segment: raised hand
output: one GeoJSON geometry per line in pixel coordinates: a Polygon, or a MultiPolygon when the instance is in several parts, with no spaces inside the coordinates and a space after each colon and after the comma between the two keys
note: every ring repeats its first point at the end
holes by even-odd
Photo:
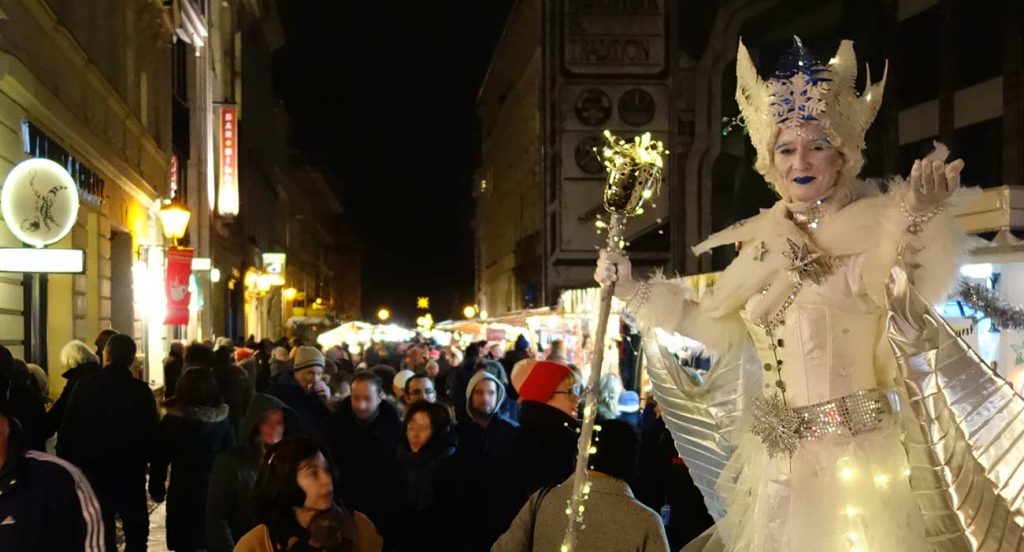
{"type": "Polygon", "coordinates": [[[964,166],[964,162],[959,159],[947,164],[941,159],[926,158],[915,162],[912,168],[909,181],[910,191],[907,206],[913,213],[920,214],[926,213],[946,202],[960,188],[960,173],[964,166]]]}

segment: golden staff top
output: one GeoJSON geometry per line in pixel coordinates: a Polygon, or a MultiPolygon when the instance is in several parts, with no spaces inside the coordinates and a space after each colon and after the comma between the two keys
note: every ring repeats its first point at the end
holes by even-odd
{"type": "Polygon", "coordinates": [[[646,132],[629,142],[615,136],[607,129],[603,133],[608,142],[601,152],[602,161],[608,173],[607,182],[604,193],[604,207],[611,213],[626,216],[636,216],[642,212],[640,208],[643,202],[657,193],[660,187],[663,165],[663,156],[669,153],[661,141],[652,140],[650,132],[646,132]]]}

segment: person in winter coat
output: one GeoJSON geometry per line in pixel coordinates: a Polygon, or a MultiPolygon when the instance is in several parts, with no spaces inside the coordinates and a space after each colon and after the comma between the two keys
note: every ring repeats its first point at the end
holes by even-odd
{"type": "Polygon", "coordinates": [[[277,398],[264,394],[256,394],[250,403],[248,411],[242,421],[240,433],[235,446],[217,455],[213,465],[207,493],[206,512],[207,552],[231,552],[240,538],[257,524],[252,499],[260,464],[264,460],[266,450],[284,438],[302,436],[303,426],[296,414],[277,398]]]}
{"type": "Polygon", "coordinates": [[[88,478],[99,499],[103,514],[107,548],[115,551],[115,518],[120,517],[123,525],[127,552],[146,550],[149,531],[149,525],[146,495],[146,469],[153,454],[159,421],[156,403],[149,386],[132,375],[131,368],[135,360],[136,344],[130,336],[118,334],[110,337],[104,349],[104,368],[97,374],[81,380],[72,394],[60,429],[57,449],[58,455],[81,468],[88,478]]]}
{"type": "Polygon", "coordinates": [[[462,363],[457,367],[448,371],[443,377],[444,380],[439,393],[441,400],[452,406],[455,410],[456,420],[461,423],[467,418],[465,407],[465,392],[469,380],[478,369],[478,364],[484,355],[483,347],[487,344],[484,340],[480,342],[472,343],[467,347],[462,363]]]}
{"type": "Polygon", "coordinates": [[[448,408],[442,404],[419,401],[410,405],[406,411],[405,428],[406,440],[398,447],[398,457],[404,494],[404,501],[398,517],[401,521],[401,531],[396,533],[395,550],[449,550],[460,536],[449,530],[438,530],[448,524],[454,510],[454,489],[457,479],[454,467],[455,441],[451,428],[451,418],[448,408]]]}
{"type": "Polygon", "coordinates": [[[8,377],[0,376],[0,550],[9,551],[84,552],[104,552],[103,522],[98,501],[85,475],[76,467],[64,460],[41,452],[29,450],[24,441],[21,425],[13,415],[9,398],[13,382],[8,377]]]}
{"type": "MultiPolygon", "coordinates": [[[[511,381],[512,368],[520,361],[531,357],[530,344],[526,336],[521,334],[516,338],[513,349],[505,353],[504,357],[500,361],[505,371],[507,381],[511,381]]],[[[508,386],[507,390],[509,397],[509,402],[513,402],[518,400],[518,394],[512,386],[508,386]]]]}
{"type": "Polygon", "coordinates": [[[486,370],[479,370],[469,381],[466,398],[469,421],[460,423],[456,427],[458,446],[455,458],[456,470],[459,475],[459,482],[457,486],[458,506],[456,518],[462,528],[460,532],[461,549],[473,551],[489,550],[503,529],[497,527],[501,522],[499,514],[504,511],[497,503],[501,497],[496,491],[505,476],[502,462],[510,453],[517,425],[500,414],[501,406],[507,401],[505,385],[494,374],[486,370]]]}
{"type": "MultiPolygon", "coordinates": [[[[505,390],[505,394],[509,394],[508,390],[512,387],[508,379],[503,366],[498,361],[490,360],[485,360],[478,363],[479,369],[486,371],[497,378],[505,390]]],[[[517,424],[520,410],[520,405],[510,397],[506,400],[502,400],[499,404],[498,409],[498,414],[502,417],[517,424]]],[[[467,400],[471,393],[467,384],[467,400]]]]}
{"type": "Polygon", "coordinates": [[[48,428],[45,405],[46,401],[39,391],[38,387],[25,362],[19,359],[15,359],[8,349],[0,346],[0,378],[10,382],[8,405],[13,417],[17,418],[22,428],[22,441],[26,447],[33,450],[44,451],[48,434],[48,428]]]}
{"type": "Polygon", "coordinates": [[[62,349],[60,359],[65,371],[62,376],[67,380],[61,394],[47,413],[47,423],[46,438],[50,437],[57,432],[60,426],[71,395],[80,380],[88,376],[98,373],[101,368],[99,359],[84,342],[77,340],[71,340],[62,349]]]}
{"type": "Polygon", "coordinates": [[[205,516],[207,489],[214,457],[234,444],[234,435],[228,420],[228,409],[219,392],[214,374],[210,368],[192,367],[185,371],[180,378],[176,396],[164,403],[168,411],[160,423],[160,435],[152,463],[149,481],[149,495],[157,503],[167,500],[166,517],[167,549],[175,551],[192,551],[206,548],[205,516]],[[171,472],[170,485],[165,487],[169,467],[171,472]]]}
{"type": "Polygon", "coordinates": [[[315,436],[330,413],[327,403],[331,395],[329,387],[322,379],[324,359],[321,353],[313,347],[299,346],[290,368],[273,379],[268,389],[268,394],[275,396],[296,413],[303,423],[306,435],[315,436]]]}
{"type": "Polygon", "coordinates": [[[218,347],[214,352],[214,360],[213,369],[221,395],[229,408],[229,418],[232,428],[237,433],[243,416],[255,391],[255,381],[249,378],[248,374],[234,362],[234,345],[229,339],[221,338],[218,342],[218,347]]]}
{"type": "Polygon", "coordinates": [[[401,506],[402,488],[397,476],[399,472],[397,450],[404,437],[404,427],[392,406],[383,400],[382,382],[371,370],[356,372],[351,387],[351,395],[340,403],[338,410],[328,419],[326,434],[331,452],[339,467],[338,493],[346,504],[364,513],[372,520],[386,540],[390,541],[396,513],[401,506]]]}
{"type": "Polygon", "coordinates": [[[163,361],[164,381],[164,397],[174,397],[178,382],[184,369],[184,363],[185,347],[183,343],[176,341],[170,344],[167,358],[163,361]]]}
{"type": "Polygon", "coordinates": [[[560,483],[574,471],[576,459],[579,422],[576,417],[582,391],[579,374],[566,365],[548,361],[540,361],[535,364],[519,389],[521,405],[518,431],[513,440],[503,497],[498,502],[505,510],[497,515],[496,531],[503,532],[521,507],[536,490],[560,483]]]}
{"type": "MultiPolygon", "coordinates": [[[[668,552],[669,546],[659,515],[635,499],[627,482],[635,475],[637,468],[638,439],[634,430],[628,423],[618,420],[608,420],[602,422],[596,434],[599,438],[596,451],[589,456],[588,479],[591,488],[585,503],[584,525],[577,530],[575,550],[594,550],[656,552],[668,552]]],[[[539,489],[521,509],[509,529],[493,546],[494,552],[528,552],[532,550],[558,550],[563,542],[566,525],[566,505],[571,496],[574,482],[571,476],[556,487],[539,489]]]]}
{"type": "Polygon", "coordinates": [[[235,548],[235,552],[317,551],[380,552],[384,543],[371,520],[359,511],[347,508],[335,502],[333,482],[336,473],[328,452],[318,442],[305,438],[287,439],[268,449],[258,478],[254,500],[259,524],[242,537],[235,548]]]}

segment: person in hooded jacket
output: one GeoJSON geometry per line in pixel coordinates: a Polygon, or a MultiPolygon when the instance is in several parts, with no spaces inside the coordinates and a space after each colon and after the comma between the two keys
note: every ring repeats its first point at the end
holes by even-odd
{"type": "Polygon", "coordinates": [[[502,461],[509,455],[518,425],[501,415],[501,407],[507,401],[505,384],[489,370],[480,370],[470,379],[466,392],[467,421],[459,423],[456,427],[458,446],[455,458],[456,471],[460,474],[457,487],[458,507],[456,518],[461,527],[459,534],[461,542],[460,549],[472,551],[488,550],[502,532],[500,515],[504,510],[495,502],[502,498],[496,491],[505,476],[502,461]]]}
{"type": "Polygon", "coordinates": [[[467,419],[465,408],[465,391],[469,380],[477,370],[479,361],[484,358],[483,346],[487,345],[485,341],[471,343],[467,348],[462,363],[457,367],[448,371],[444,376],[439,392],[440,399],[455,408],[456,421],[461,422],[467,419]]]}
{"type": "Polygon", "coordinates": [[[61,363],[65,370],[62,376],[67,380],[61,394],[47,413],[47,423],[46,438],[51,437],[59,429],[71,395],[80,380],[86,377],[99,372],[101,368],[99,360],[86,343],[78,340],[72,340],[63,347],[60,355],[61,363]]]}
{"type": "Polygon", "coordinates": [[[163,404],[168,411],[160,423],[158,442],[152,461],[148,488],[150,497],[156,502],[167,500],[166,517],[167,549],[178,552],[206,549],[205,519],[207,488],[215,455],[234,445],[234,434],[228,419],[229,408],[221,397],[213,371],[209,368],[193,367],[186,370],[179,380],[175,396],[163,404]],[[168,467],[171,471],[170,484],[166,486],[168,467]]]}
{"type": "Polygon", "coordinates": [[[240,538],[258,524],[252,500],[259,470],[267,449],[283,439],[303,436],[303,424],[294,411],[274,396],[263,394],[256,394],[250,403],[248,411],[242,421],[238,442],[235,446],[219,454],[214,461],[207,493],[206,512],[207,552],[231,552],[240,538]]]}
{"type": "Polygon", "coordinates": [[[398,517],[401,521],[402,531],[395,533],[395,550],[449,550],[459,537],[454,531],[440,529],[449,522],[454,509],[454,487],[457,480],[454,459],[456,449],[449,410],[444,404],[417,401],[407,408],[405,422],[405,439],[398,448],[398,458],[404,494],[404,500],[398,517]]]}

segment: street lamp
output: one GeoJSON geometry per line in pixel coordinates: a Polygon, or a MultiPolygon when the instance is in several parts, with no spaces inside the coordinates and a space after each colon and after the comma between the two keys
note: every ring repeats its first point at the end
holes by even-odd
{"type": "Polygon", "coordinates": [[[381,322],[385,322],[391,317],[391,313],[389,309],[384,307],[377,310],[377,317],[381,322]]]}
{"type": "Polygon", "coordinates": [[[477,313],[477,311],[475,307],[471,305],[467,305],[463,310],[463,314],[466,319],[471,319],[475,317],[477,313]]]}
{"type": "Polygon", "coordinates": [[[191,215],[190,211],[178,202],[169,200],[165,200],[164,205],[160,210],[158,214],[162,225],[164,236],[168,239],[172,240],[174,244],[185,235],[191,215]]]}
{"type": "Polygon", "coordinates": [[[296,298],[298,293],[297,289],[293,287],[288,287],[290,288],[285,288],[282,292],[283,297],[285,301],[292,301],[296,298]]]}

